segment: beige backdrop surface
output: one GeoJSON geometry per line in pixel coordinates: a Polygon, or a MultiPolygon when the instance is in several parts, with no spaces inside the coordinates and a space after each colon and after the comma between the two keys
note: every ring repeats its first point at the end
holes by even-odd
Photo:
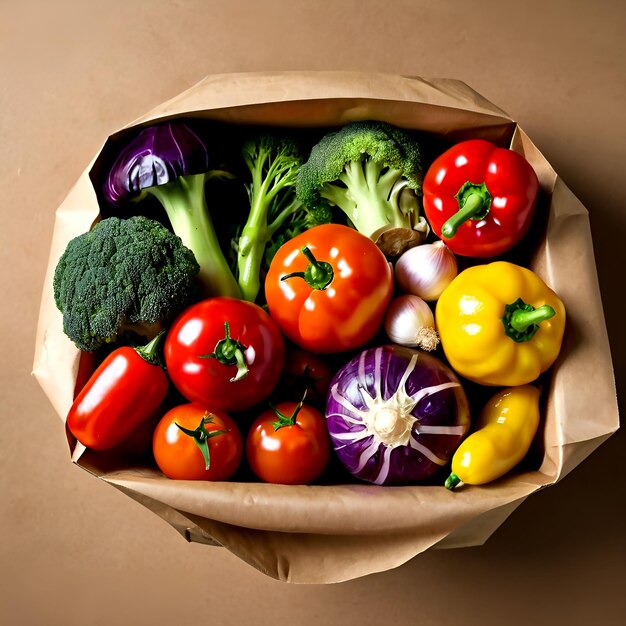
{"type": "Polygon", "coordinates": [[[428,2],[404,0],[234,1],[114,0],[76,3],[63,0],[56,3],[0,1],[0,208],[2,212],[0,271],[2,322],[0,465],[0,625],[249,624],[424,624],[619,624],[626,615],[626,552],[623,465],[625,435],[621,430],[560,484],[528,499],[482,548],[428,552],[394,571],[332,586],[289,586],[264,577],[222,549],[187,543],[159,518],[70,464],[62,425],[30,374],[39,301],[55,210],[110,131],[124,125],[210,73],[259,70],[348,69],[461,79],[515,117],[568,185],[589,209],[619,395],[626,387],[622,314],[626,192],[624,182],[626,11],[622,2],[524,2],[428,2]]]}

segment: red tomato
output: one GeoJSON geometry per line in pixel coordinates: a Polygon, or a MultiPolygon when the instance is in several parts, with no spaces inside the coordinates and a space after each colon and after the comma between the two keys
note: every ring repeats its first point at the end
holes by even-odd
{"type": "Polygon", "coordinates": [[[115,447],[127,438],[155,413],[165,398],[169,385],[168,379],[162,367],[151,362],[157,350],[161,337],[159,336],[142,348],[133,348],[126,346],[116,349],[106,357],[77,395],[67,417],[67,426],[76,439],[86,447],[96,450],[106,450],[115,447]]]}
{"type": "Polygon", "coordinates": [[[283,397],[297,401],[306,394],[307,402],[316,405],[325,403],[326,395],[333,376],[333,371],[325,358],[319,355],[297,348],[288,350],[284,369],[279,387],[283,397]]]}
{"type": "Polygon", "coordinates": [[[276,407],[265,410],[253,424],[246,441],[246,455],[252,471],[264,482],[283,484],[310,484],[322,474],[330,459],[330,449],[329,438],[324,417],[319,411],[310,406],[293,402],[281,402],[276,407]]]}
{"type": "Polygon", "coordinates": [[[185,404],[173,408],[163,416],[156,428],[153,437],[153,453],[158,466],[165,475],[172,479],[221,481],[229,479],[237,469],[241,461],[243,444],[239,429],[229,415],[221,411],[209,410],[199,404],[185,404]]]}
{"type": "Polygon", "coordinates": [[[393,276],[391,268],[384,255],[372,240],[353,229],[343,225],[325,224],[310,229],[288,241],[277,252],[271,264],[266,278],[265,291],[270,313],[286,336],[299,346],[316,353],[335,353],[357,348],[373,338],[380,327],[393,292],[393,276]]]}
{"type": "Polygon", "coordinates": [[[251,407],[269,396],[279,379],[285,360],[284,340],[276,324],[265,311],[253,303],[226,297],[215,297],[200,302],[188,308],[175,320],[167,336],[164,352],[168,374],[177,388],[189,401],[226,411],[239,411],[251,407]]]}

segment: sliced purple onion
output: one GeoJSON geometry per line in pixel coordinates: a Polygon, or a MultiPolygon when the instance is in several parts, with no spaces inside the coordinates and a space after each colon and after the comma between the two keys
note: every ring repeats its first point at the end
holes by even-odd
{"type": "Polygon", "coordinates": [[[326,418],[332,443],[338,457],[350,473],[359,479],[380,485],[398,485],[419,483],[430,478],[446,465],[470,427],[470,415],[467,397],[455,374],[437,358],[419,350],[392,345],[386,345],[363,351],[337,372],[330,386],[327,399],[326,418]]]}

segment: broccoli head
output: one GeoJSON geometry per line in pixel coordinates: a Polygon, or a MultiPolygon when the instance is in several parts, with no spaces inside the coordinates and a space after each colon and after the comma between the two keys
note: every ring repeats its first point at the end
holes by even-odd
{"type": "Polygon", "coordinates": [[[200,269],[192,252],[183,245],[181,240],[158,222],[141,216],[124,219],[112,217],[98,222],[92,230],[76,237],[69,242],[56,267],[53,282],[55,303],[63,315],[63,330],[81,350],[90,351],[135,335],[144,339],[151,339],[194,299],[196,292],[196,277],[200,269]]]}
{"type": "Polygon", "coordinates": [[[335,206],[342,210],[356,229],[375,240],[386,254],[396,255],[405,249],[422,241],[428,233],[428,227],[423,217],[419,216],[419,201],[423,175],[420,145],[408,132],[383,122],[365,121],[351,123],[334,132],[327,134],[313,147],[309,159],[301,166],[296,185],[297,198],[311,211],[335,206]]]}

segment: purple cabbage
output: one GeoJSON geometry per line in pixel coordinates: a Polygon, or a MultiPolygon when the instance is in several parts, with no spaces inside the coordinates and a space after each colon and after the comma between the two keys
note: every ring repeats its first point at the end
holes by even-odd
{"type": "Polygon", "coordinates": [[[121,150],[104,185],[103,193],[108,202],[116,206],[145,193],[145,190],[170,183],[184,176],[207,173],[211,168],[208,148],[198,135],[190,126],[182,122],[168,122],[145,128],[121,150]]]}
{"type": "Polygon", "coordinates": [[[454,373],[436,357],[415,349],[391,345],[364,350],[337,372],[329,388],[326,409],[327,424],[333,446],[338,457],[350,473],[359,479],[380,485],[414,484],[429,479],[448,463],[470,426],[469,406],[464,390],[454,373]]]}

